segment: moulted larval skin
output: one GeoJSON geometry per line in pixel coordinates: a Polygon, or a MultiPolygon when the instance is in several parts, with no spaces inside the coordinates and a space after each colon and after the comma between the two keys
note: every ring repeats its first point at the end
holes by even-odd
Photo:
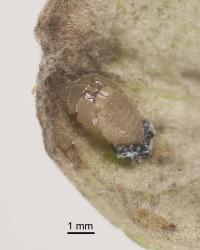
{"type": "MultiPolygon", "coordinates": [[[[41,45],[43,53],[37,84],[36,98],[37,114],[43,130],[43,134],[46,151],[78,189],[106,218],[125,232],[129,237],[148,249],[160,249],[165,250],[178,249],[200,249],[200,125],[200,73],[199,69],[200,61],[200,27],[199,22],[200,0],[175,0],[171,1],[153,0],[50,0],[46,5],[39,17],[35,32],[38,41],[41,45]],[[152,156],[140,162],[118,159],[111,145],[92,136],[77,123],[74,114],[70,114],[69,94],[73,85],[77,81],[81,82],[86,75],[95,75],[111,79],[137,106],[141,117],[151,121],[156,131],[152,156]]],[[[79,84],[72,99],[76,101],[81,92],[79,84]]]]}

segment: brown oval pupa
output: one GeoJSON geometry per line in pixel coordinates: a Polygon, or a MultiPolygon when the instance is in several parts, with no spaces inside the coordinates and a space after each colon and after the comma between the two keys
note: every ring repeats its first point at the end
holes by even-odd
{"type": "Polygon", "coordinates": [[[101,136],[114,146],[121,144],[125,145],[138,144],[142,144],[144,136],[144,132],[143,123],[136,105],[132,102],[129,99],[124,93],[111,79],[97,75],[87,75],[72,83],[69,89],[67,100],[69,113],[76,113],[78,122],[82,124],[83,128],[96,135],[101,136]]]}

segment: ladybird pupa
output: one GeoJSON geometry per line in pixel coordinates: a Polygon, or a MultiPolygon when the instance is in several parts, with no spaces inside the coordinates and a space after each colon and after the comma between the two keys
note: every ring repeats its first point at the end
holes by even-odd
{"type": "Polygon", "coordinates": [[[141,117],[135,104],[130,101],[128,97],[124,94],[122,90],[117,87],[112,81],[99,76],[86,76],[79,81],[81,82],[76,82],[72,87],[69,94],[69,102],[70,112],[77,112],[77,121],[82,124],[85,129],[94,133],[100,134],[110,143],[114,145],[124,144],[122,145],[139,144],[143,143],[144,131],[141,117]]]}
{"type": "Polygon", "coordinates": [[[70,85],[67,98],[67,103],[69,114],[76,114],[77,122],[82,124],[83,128],[95,135],[100,136],[110,143],[117,149],[119,157],[128,157],[133,159],[137,159],[135,152],[128,146],[133,145],[143,145],[145,136],[145,126],[135,103],[131,101],[119,87],[109,78],[97,75],[87,75],[75,81],[70,85]],[[124,146],[126,152],[120,152],[124,150],[124,146]],[[122,150],[121,146],[123,146],[123,150],[122,150]],[[128,148],[128,155],[127,153],[128,148]]]}

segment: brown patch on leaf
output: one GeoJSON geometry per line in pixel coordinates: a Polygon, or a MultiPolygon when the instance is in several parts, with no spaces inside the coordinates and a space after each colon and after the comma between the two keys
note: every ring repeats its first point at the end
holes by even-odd
{"type": "Polygon", "coordinates": [[[162,141],[162,139],[158,137],[155,140],[154,147],[152,155],[152,158],[161,164],[163,164],[169,162],[173,158],[174,154],[172,148],[166,142],[162,141]]]}
{"type": "Polygon", "coordinates": [[[156,134],[161,134],[165,131],[165,127],[166,125],[165,121],[164,121],[161,119],[157,119],[156,121],[156,118],[153,122],[155,130],[156,130],[156,134]]]}
{"type": "Polygon", "coordinates": [[[77,146],[75,144],[71,144],[71,145],[66,152],[66,155],[69,160],[73,163],[74,168],[78,169],[84,167],[84,163],[81,157],[80,158],[80,153],[77,146]]]}
{"type": "Polygon", "coordinates": [[[133,222],[137,224],[139,226],[147,230],[153,231],[156,232],[171,232],[175,231],[176,227],[176,225],[172,223],[169,222],[161,216],[152,210],[147,208],[138,208],[134,210],[133,215],[133,222]]]}
{"type": "Polygon", "coordinates": [[[119,193],[125,192],[124,191],[124,186],[121,184],[117,184],[116,188],[119,193]]]}

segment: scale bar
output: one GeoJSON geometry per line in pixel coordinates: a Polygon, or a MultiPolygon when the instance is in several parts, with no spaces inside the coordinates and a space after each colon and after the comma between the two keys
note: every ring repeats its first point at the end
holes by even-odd
{"type": "Polygon", "coordinates": [[[67,234],[95,234],[95,232],[67,232],[67,234]]]}

